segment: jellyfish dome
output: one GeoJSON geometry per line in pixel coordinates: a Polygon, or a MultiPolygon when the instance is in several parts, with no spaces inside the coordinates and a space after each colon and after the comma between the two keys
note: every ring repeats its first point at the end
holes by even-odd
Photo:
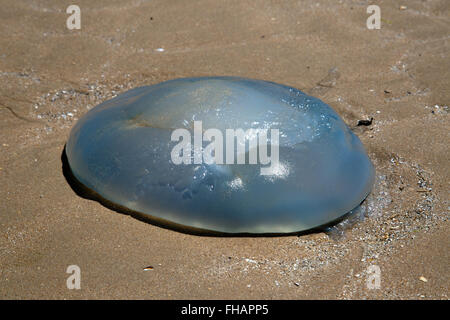
{"type": "Polygon", "coordinates": [[[361,203],[371,190],[374,179],[374,168],[361,142],[332,108],[320,100],[291,87],[271,82],[234,77],[201,77],[176,79],[150,86],[135,88],[97,106],[85,114],[72,129],[66,145],[67,160],[73,176],[85,187],[109,202],[155,221],[181,228],[212,232],[241,234],[288,233],[304,231],[328,224],[341,218],[361,203]]]}

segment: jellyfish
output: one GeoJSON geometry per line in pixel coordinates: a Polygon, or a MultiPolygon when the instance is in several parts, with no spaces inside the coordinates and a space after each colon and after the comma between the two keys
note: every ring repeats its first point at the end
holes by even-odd
{"type": "Polygon", "coordinates": [[[310,96],[295,88],[267,81],[235,77],[200,77],[175,79],[149,86],[132,89],[91,109],[72,128],[65,149],[71,173],[78,183],[104,201],[161,225],[177,229],[226,234],[287,234],[313,230],[337,221],[359,206],[369,193],[374,183],[374,168],[361,142],[332,108],[317,98],[310,96]]]}

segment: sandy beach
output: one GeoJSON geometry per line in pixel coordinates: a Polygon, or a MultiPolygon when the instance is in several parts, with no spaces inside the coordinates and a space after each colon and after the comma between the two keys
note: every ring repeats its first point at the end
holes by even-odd
{"type": "Polygon", "coordinates": [[[0,299],[448,299],[450,282],[449,191],[450,2],[445,0],[375,1],[381,10],[381,29],[367,29],[369,1],[248,1],[182,1],[108,0],[86,1],[38,0],[4,0],[0,12],[0,235],[0,299]],[[193,235],[159,227],[109,209],[98,202],[79,197],[63,175],[62,153],[72,126],[91,108],[129,89],[176,78],[221,75],[255,78],[289,85],[321,99],[335,110],[362,141],[376,169],[376,182],[372,192],[362,205],[364,219],[345,221],[328,231],[296,236],[272,237],[214,237],[193,235]],[[80,29],[68,29],[66,8],[74,3],[80,7],[80,29]],[[69,289],[67,267],[77,265],[81,271],[80,289],[69,289]],[[373,270],[378,270],[379,287],[372,288],[366,284],[373,270]],[[358,120],[372,119],[371,125],[358,125],[358,120]]]}

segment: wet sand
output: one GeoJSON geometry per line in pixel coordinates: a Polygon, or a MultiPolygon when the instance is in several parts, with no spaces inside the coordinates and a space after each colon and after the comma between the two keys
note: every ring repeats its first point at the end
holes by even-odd
{"type": "Polygon", "coordinates": [[[450,100],[450,3],[446,1],[381,1],[381,30],[368,30],[366,25],[368,1],[229,1],[225,2],[211,1],[78,1],[81,11],[81,30],[68,30],[66,9],[72,1],[5,1],[0,11],[0,189],[0,298],[5,299],[191,299],[449,299],[449,129],[448,107],[450,100]],[[327,233],[321,232],[299,236],[275,237],[209,237],[186,234],[149,224],[77,195],[64,177],[61,157],[71,126],[92,107],[128,89],[175,78],[213,75],[234,75],[283,83],[317,96],[336,110],[363,142],[377,170],[377,181],[373,191],[363,204],[364,219],[340,224],[327,233]],[[81,270],[81,290],[69,290],[66,285],[68,265],[78,265],[81,270]],[[369,266],[379,266],[381,282],[378,289],[368,289],[369,266]],[[372,125],[357,126],[358,120],[371,119],[372,125]]]}

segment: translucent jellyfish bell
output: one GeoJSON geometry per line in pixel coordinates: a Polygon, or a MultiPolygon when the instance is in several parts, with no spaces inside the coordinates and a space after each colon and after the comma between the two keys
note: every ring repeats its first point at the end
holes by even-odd
{"type": "Polygon", "coordinates": [[[67,159],[73,175],[81,184],[109,202],[160,223],[195,230],[228,233],[289,233],[307,230],[328,224],[342,217],[361,203],[371,190],[374,179],[374,168],[357,136],[350,130],[333,109],[318,99],[307,95],[297,89],[266,81],[232,77],[205,77],[178,79],[131,90],[95,107],[79,120],[72,130],[66,146],[67,159]],[[214,141],[214,152],[204,153],[214,141]],[[223,156],[219,159],[221,149],[223,156]]]}

